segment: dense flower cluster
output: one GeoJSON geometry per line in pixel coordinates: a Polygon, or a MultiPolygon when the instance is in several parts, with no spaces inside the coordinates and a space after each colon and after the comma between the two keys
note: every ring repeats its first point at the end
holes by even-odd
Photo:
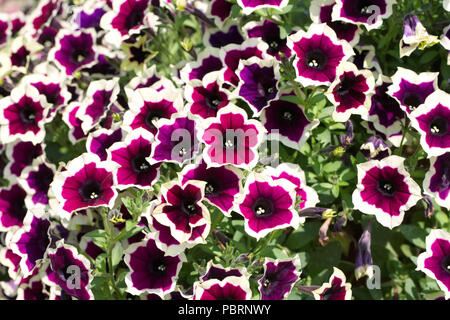
{"type": "Polygon", "coordinates": [[[6,299],[120,299],[267,300],[300,299],[333,300],[396,298],[421,299],[450,298],[450,53],[449,1],[429,0],[424,8],[408,0],[206,0],[72,0],[40,0],[32,7],[18,7],[0,15],[0,185],[0,297],[6,299]],[[367,286],[356,280],[367,277],[367,286]]]}

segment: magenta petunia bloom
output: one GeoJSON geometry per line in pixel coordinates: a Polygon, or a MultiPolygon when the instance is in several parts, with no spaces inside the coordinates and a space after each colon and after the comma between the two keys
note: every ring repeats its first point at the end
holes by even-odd
{"type": "Polygon", "coordinates": [[[127,92],[129,103],[129,109],[124,115],[123,125],[125,130],[130,131],[141,127],[146,129],[156,136],[158,129],[155,125],[159,119],[169,119],[176,113],[180,112],[183,108],[183,100],[181,95],[175,90],[170,89],[170,88],[159,91],[149,88],[143,88],[135,90],[131,90],[127,92]]]}
{"type": "Polygon", "coordinates": [[[239,25],[235,24],[230,24],[222,29],[207,29],[203,37],[203,42],[206,46],[210,46],[216,48],[222,48],[230,44],[240,44],[244,42],[244,38],[240,31],[241,29],[239,25]]]}
{"type": "Polygon", "coordinates": [[[45,100],[44,96],[39,94],[37,89],[29,85],[25,85],[14,88],[11,92],[11,95],[0,100],[0,113],[2,117],[0,120],[0,138],[1,142],[6,143],[12,142],[18,139],[35,143],[39,143],[43,141],[45,135],[44,126],[46,115],[50,106],[45,100]]]}
{"type": "Polygon", "coordinates": [[[403,163],[405,159],[401,157],[393,155],[379,160],[373,160],[363,163],[357,165],[358,173],[358,185],[352,196],[354,208],[366,214],[375,215],[378,222],[384,226],[391,229],[401,224],[403,220],[405,212],[417,203],[421,198],[421,189],[406,170],[403,163]]]}
{"type": "Polygon", "coordinates": [[[76,102],[71,102],[64,110],[62,116],[63,121],[68,125],[69,129],[68,135],[70,141],[74,144],[83,139],[87,137],[82,128],[82,124],[83,122],[79,116],[80,103],[76,102]]]}
{"type": "Polygon", "coordinates": [[[273,180],[267,175],[252,173],[247,177],[243,193],[237,196],[234,210],[243,216],[245,220],[244,228],[247,233],[258,240],[264,237],[273,230],[282,229],[289,227],[298,228],[300,222],[304,222],[304,218],[300,218],[295,210],[295,185],[288,180],[284,179],[273,180]]]}
{"type": "Polygon", "coordinates": [[[200,53],[196,61],[187,63],[180,71],[180,77],[183,82],[186,83],[193,79],[201,80],[207,74],[211,72],[220,70],[223,68],[223,64],[219,56],[220,50],[217,48],[210,47],[200,53]]]}
{"type": "Polygon", "coordinates": [[[429,157],[434,156],[438,156],[450,151],[450,94],[440,90],[437,90],[426,98],[426,100],[419,107],[409,114],[411,121],[411,125],[421,134],[421,138],[420,142],[422,147],[429,157]]]}
{"type": "Polygon", "coordinates": [[[178,113],[171,119],[160,119],[156,125],[159,129],[155,139],[155,143],[150,158],[150,163],[163,162],[161,161],[172,162],[182,164],[194,158],[194,157],[199,151],[200,144],[197,138],[198,131],[196,122],[189,113],[183,112],[185,113],[178,113]]]}
{"type": "Polygon", "coordinates": [[[183,184],[191,180],[200,180],[206,182],[205,191],[205,200],[219,208],[225,215],[229,215],[234,203],[235,196],[240,193],[242,188],[241,183],[243,176],[242,172],[238,169],[232,166],[208,167],[204,161],[199,164],[187,165],[180,174],[181,180],[183,184]]]}
{"type": "Polygon", "coordinates": [[[52,272],[52,279],[67,295],[72,296],[80,300],[92,300],[94,297],[90,287],[92,280],[91,268],[89,260],[78,252],[78,251],[73,245],[65,244],[63,240],[61,240],[56,243],[56,248],[48,249],[48,255],[50,260],[50,264],[52,272]]]}
{"type": "Polygon", "coordinates": [[[265,59],[263,60],[256,57],[252,57],[247,60],[242,60],[239,62],[239,66],[236,72],[240,80],[239,85],[236,91],[242,99],[248,103],[255,116],[259,115],[262,110],[269,105],[269,102],[279,97],[278,81],[280,80],[279,65],[276,59],[265,59]]]}
{"type": "Polygon", "coordinates": [[[79,31],[64,30],[59,32],[55,41],[56,45],[49,53],[49,61],[55,61],[60,68],[65,72],[67,76],[72,76],[74,72],[78,71],[80,69],[89,67],[96,63],[97,59],[97,55],[95,45],[96,33],[92,29],[79,31]]]}
{"type": "Polygon", "coordinates": [[[119,189],[123,189],[134,186],[138,188],[144,188],[149,189],[158,180],[160,163],[150,165],[147,159],[150,156],[154,139],[153,134],[142,128],[138,128],[127,135],[124,142],[115,142],[108,150],[109,160],[118,164],[118,168],[114,172],[114,180],[116,185],[119,189]]]}
{"type": "Polygon", "coordinates": [[[11,36],[11,25],[9,19],[6,15],[2,14],[0,16],[0,47],[3,47],[7,42],[11,36]]]}
{"type": "Polygon", "coordinates": [[[220,265],[216,264],[215,264],[210,260],[207,264],[205,272],[205,274],[201,277],[201,281],[204,282],[208,280],[215,279],[221,281],[230,276],[234,276],[239,277],[244,276],[248,278],[250,277],[245,267],[243,268],[236,268],[228,267],[226,268],[220,265]]]}
{"type": "Polygon", "coordinates": [[[334,271],[330,278],[329,282],[324,284],[319,288],[313,291],[312,292],[316,300],[350,300],[352,295],[351,283],[346,283],[346,278],[343,272],[337,268],[333,267],[334,271]]]}
{"type": "Polygon", "coordinates": [[[438,205],[445,208],[450,209],[450,153],[446,153],[437,157],[431,157],[430,162],[430,169],[426,174],[423,183],[425,193],[433,197],[438,205]]]}
{"type": "Polygon", "coordinates": [[[70,161],[66,167],[66,171],[57,172],[52,183],[51,187],[59,203],[59,206],[63,213],[70,214],[75,211],[87,208],[107,206],[111,208],[117,196],[117,192],[113,187],[113,172],[116,168],[116,164],[108,162],[101,162],[98,156],[90,153],[85,153],[80,156],[70,161]]]}
{"type": "Polygon", "coordinates": [[[437,81],[439,73],[435,72],[426,72],[417,74],[413,71],[399,67],[397,71],[392,77],[392,84],[388,88],[388,94],[397,100],[401,108],[409,114],[420,105],[423,104],[428,96],[438,89],[437,81]]]}
{"type": "Polygon", "coordinates": [[[191,180],[182,185],[174,181],[165,184],[161,186],[161,203],[155,207],[152,213],[152,218],[159,223],[170,228],[172,237],[181,243],[187,242],[190,243],[205,243],[205,240],[210,230],[210,215],[208,209],[203,203],[206,182],[195,180],[191,180]]]}
{"type": "Polygon", "coordinates": [[[29,211],[24,220],[24,227],[15,233],[11,241],[11,250],[21,257],[20,266],[22,273],[26,276],[30,275],[34,268],[38,266],[45,255],[48,247],[50,246],[50,239],[49,234],[50,222],[45,215],[41,217],[35,216],[32,211],[29,211]]]}
{"type": "Polygon", "coordinates": [[[264,127],[256,120],[247,120],[247,114],[241,109],[231,104],[221,109],[218,113],[216,118],[211,118],[204,121],[200,124],[203,128],[199,135],[206,146],[203,151],[203,158],[207,165],[216,167],[226,164],[230,164],[242,168],[251,168],[255,166],[258,160],[257,148],[262,142],[263,135],[266,131],[264,127]]]}
{"type": "Polygon", "coordinates": [[[12,184],[8,188],[4,188],[0,189],[0,231],[7,231],[14,227],[22,227],[24,219],[28,210],[25,204],[25,199],[27,194],[26,191],[21,188],[19,184],[12,184]]]}
{"type": "Polygon", "coordinates": [[[243,10],[243,13],[247,15],[253,12],[253,11],[265,8],[271,8],[280,10],[284,8],[288,5],[289,1],[287,0],[238,0],[237,3],[243,10]]]}
{"type": "Polygon", "coordinates": [[[148,238],[138,243],[132,244],[125,252],[124,260],[130,270],[125,279],[127,286],[127,291],[134,295],[139,295],[145,293],[149,293],[156,294],[162,298],[167,294],[174,291],[178,274],[183,264],[186,260],[184,253],[174,256],[168,256],[156,246],[156,242],[150,235],[148,238]]]}
{"type": "Polygon", "coordinates": [[[27,207],[32,208],[36,206],[44,206],[48,204],[49,200],[48,194],[56,169],[54,165],[41,160],[37,159],[33,161],[32,165],[24,169],[18,181],[22,187],[27,193],[27,197],[25,200],[27,207]]]}
{"type": "Polygon", "coordinates": [[[296,256],[290,259],[283,260],[267,258],[264,259],[264,273],[262,278],[258,282],[258,288],[261,295],[261,300],[283,300],[288,295],[299,278],[301,273],[300,268],[301,266],[299,257],[296,256]]]}
{"type": "Polygon", "coordinates": [[[18,141],[18,142],[9,143],[6,147],[6,155],[8,162],[4,170],[4,177],[9,177],[14,176],[19,177],[24,169],[32,164],[33,160],[37,158],[43,154],[44,144],[36,144],[29,142],[18,141]]]}
{"type": "Polygon", "coordinates": [[[250,300],[252,295],[248,278],[244,276],[229,276],[221,280],[215,279],[211,279],[206,281],[194,283],[194,295],[193,300],[250,300]]]}
{"type": "Polygon", "coordinates": [[[327,98],[335,105],[335,109],[333,113],[333,118],[335,121],[342,122],[349,120],[351,114],[359,114],[363,116],[367,116],[371,101],[371,96],[373,93],[375,82],[371,71],[367,70],[359,70],[353,63],[345,62],[338,67],[335,81],[330,86],[326,94],[327,98]]]}
{"type": "Polygon", "coordinates": [[[123,135],[123,130],[119,127],[116,129],[106,129],[102,128],[91,133],[89,135],[86,142],[86,149],[90,152],[99,156],[102,161],[105,161],[107,158],[107,152],[106,150],[110,147],[116,142],[122,141],[123,135]]]}
{"type": "Polygon", "coordinates": [[[272,140],[277,140],[289,147],[295,149],[300,149],[307,140],[311,134],[312,130],[320,124],[319,120],[315,119],[311,121],[308,120],[301,106],[295,103],[283,100],[283,96],[291,96],[296,94],[292,92],[288,93],[282,94],[280,99],[272,100],[267,108],[265,108],[261,114],[261,121],[268,133],[267,139],[272,140]]]}
{"type": "Polygon", "coordinates": [[[215,22],[219,27],[222,26],[231,15],[232,7],[232,3],[226,0],[214,0],[208,3],[207,16],[213,18],[215,22]]]}
{"type": "Polygon", "coordinates": [[[421,253],[418,257],[417,262],[417,270],[424,272],[429,277],[436,280],[440,288],[445,294],[445,299],[450,299],[450,233],[444,230],[438,229],[432,229],[430,233],[426,238],[426,252],[421,253]]]}
{"type": "Polygon", "coordinates": [[[325,24],[312,24],[309,28],[307,32],[299,31],[288,36],[287,46],[291,49],[296,56],[294,60],[294,66],[297,76],[296,81],[305,86],[309,86],[328,85],[335,80],[337,68],[342,61],[346,61],[354,53],[350,45],[345,41],[338,40],[335,32],[325,24]]]}

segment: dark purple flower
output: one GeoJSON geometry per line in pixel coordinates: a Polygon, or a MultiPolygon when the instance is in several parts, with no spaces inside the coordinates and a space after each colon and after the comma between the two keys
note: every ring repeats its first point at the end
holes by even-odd
{"type": "Polygon", "coordinates": [[[32,208],[39,205],[43,206],[47,205],[49,201],[48,192],[54,176],[56,169],[54,165],[49,163],[43,162],[40,160],[34,160],[32,165],[24,169],[19,180],[19,182],[24,189],[28,193],[26,200],[27,207],[32,208]]]}
{"type": "Polygon", "coordinates": [[[272,8],[280,10],[284,8],[288,5],[289,0],[238,0],[237,3],[243,10],[243,13],[247,15],[251,13],[256,10],[264,8],[272,8]]]}
{"type": "Polygon", "coordinates": [[[19,178],[23,170],[23,169],[32,164],[33,160],[37,158],[43,154],[43,144],[36,144],[29,142],[18,141],[18,142],[8,144],[6,148],[6,156],[8,159],[8,163],[4,171],[4,176],[8,177],[13,174],[19,178]]]}
{"type": "Polygon", "coordinates": [[[219,49],[210,47],[199,55],[197,61],[189,63],[180,71],[180,77],[186,84],[189,80],[196,79],[202,80],[204,76],[210,72],[217,71],[223,68],[223,64],[219,56],[219,49]]]}
{"type": "Polygon", "coordinates": [[[204,40],[205,45],[211,46],[216,48],[220,48],[224,47],[229,44],[240,44],[244,42],[244,38],[240,32],[240,27],[237,25],[229,25],[226,29],[222,30],[214,30],[213,32],[209,32],[205,33],[204,40]]]}
{"type": "Polygon", "coordinates": [[[337,268],[333,267],[334,272],[333,272],[328,283],[324,283],[321,287],[313,291],[312,292],[316,300],[350,300],[352,295],[351,283],[346,283],[346,278],[343,272],[337,268]]]}
{"type": "Polygon", "coordinates": [[[116,142],[122,141],[123,136],[123,132],[120,127],[116,129],[101,129],[97,130],[89,135],[86,144],[86,149],[90,152],[95,154],[99,156],[102,161],[105,161],[107,158],[107,154],[106,150],[110,147],[116,142]]]}
{"type": "Polygon", "coordinates": [[[384,142],[384,140],[377,136],[373,136],[369,138],[367,142],[362,145],[361,145],[360,149],[363,155],[369,160],[380,160],[391,155],[391,150],[388,145],[384,142]]]}
{"type": "Polygon", "coordinates": [[[69,131],[68,133],[70,141],[75,144],[82,139],[86,138],[87,134],[85,134],[82,128],[82,122],[81,118],[77,115],[80,109],[80,104],[77,102],[72,102],[65,108],[62,116],[63,120],[69,127],[69,131]]]}
{"type": "Polygon", "coordinates": [[[450,153],[446,153],[442,155],[437,157],[431,157],[430,162],[430,170],[426,173],[423,185],[425,192],[426,193],[434,197],[437,204],[448,209],[450,208],[450,153]]]}
{"type": "Polygon", "coordinates": [[[262,278],[258,281],[259,285],[259,291],[261,295],[261,300],[283,300],[289,293],[298,279],[301,272],[299,270],[301,266],[299,257],[297,255],[291,259],[283,260],[274,260],[269,258],[265,258],[264,263],[264,273],[262,278]]]}
{"type": "Polygon", "coordinates": [[[426,240],[426,252],[421,253],[418,257],[417,262],[417,270],[423,271],[429,277],[436,280],[441,289],[445,294],[445,299],[450,299],[450,235],[447,231],[440,229],[432,229],[426,240]]]}
{"type": "Polygon", "coordinates": [[[244,276],[249,276],[245,269],[241,270],[237,268],[225,268],[220,265],[215,264],[210,261],[209,261],[206,267],[206,271],[204,275],[201,277],[201,281],[204,282],[208,280],[215,279],[221,281],[225,279],[226,277],[233,276],[239,277],[244,276]]]}
{"type": "Polygon", "coordinates": [[[0,16],[0,47],[1,47],[8,41],[11,34],[11,31],[10,24],[6,16],[2,16],[1,18],[0,16]]]}
{"type": "Polygon", "coordinates": [[[30,16],[31,23],[36,33],[43,26],[49,23],[54,16],[58,13],[60,7],[61,1],[59,0],[46,0],[39,3],[38,8],[34,9],[30,16]]]}
{"type": "Polygon", "coordinates": [[[208,168],[206,162],[202,162],[198,165],[189,165],[185,167],[181,173],[182,179],[181,181],[183,184],[191,180],[200,180],[206,182],[205,191],[205,199],[212,204],[218,207],[225,215],[229,214],[233,206],[235,196],[240,192],[242,187],[240,182],[243,177],[240,170],[231,166],[212,167],[208,168]]]}
{"type": "Polygon", "coordinates": [[[92,28],[96,28],[96,29],[100,27],[100,23],[102,16],[107,12],[102,8],[102,4],[101,6],[94,7],[89,10],[81,10],[75,17],[75,21],[78,25],[80,28],[85,29],[92,28]]]}
{"type": "Polygon", "coordinates": [[[194,283],[194,295],[193,300],[250,300],[252,295],[250,287],[249,280],[244,276],[239,277],[235,276],[229,276],[222,280],[212,279],[202,282],[198,282],[194,283]]]}
{"type": "Polygon", "coordinates": [[[177,256],[168,256],[156,246],[155,240],[151,238],[147,238],[141,242],[133,244],[126,250],[124,260],[130,270],[125,279],[127,286],[127,291],[134,295],[139,295],[143,293],[151,293],[156,294],[162,298],[167,294],[175,290],[176,282],[182,263],[186,261],[185,253],[181,253],[177,256]]]}
{"type": "Polygon", "coordinates": [[[228,1],[224,0],[214,0],[210,2],[209,3],[207,17],[211,16],[215,20],[216,24],[221,25],[225,22],[227,18],[231,16],[232,3],[228,1]]]}
{"type": "Polygon", "coordinates": [[[365,275],[367,275],[369,279],[373,277],[373,262],[371,252],[371,220],[369,220],[365,229],[360,238],[358,242],[358,248],[355,263],[355,275],[356,279],[360,279],[365,275]]]}
{"type": "Polygon", "coordinates": [[[28,210],[25,204],[26,191],[21,188],[18,184],[13,184],[8,188],[2,188],[0,191],[0,229],[3,231],[7,231],[13,227],[22,227],[24,219],[28,210]]]}

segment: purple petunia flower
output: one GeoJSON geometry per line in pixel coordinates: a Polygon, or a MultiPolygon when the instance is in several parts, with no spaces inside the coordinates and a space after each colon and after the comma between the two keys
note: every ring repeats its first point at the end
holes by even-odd
{"type": "Polygon", "coordinates": [[[117,192],[113,187],[113,172],[116,168],[116,164],[108,162],[101,162],[98,156],[90,153],[85,153],[80,156],[70,161],[66,167],[66,171],[57,172],[52,183],[51,187],[59,203],[62,214],[66,213],[71,214],[72,212],[87,208],[105,206],[111,208],[117,196],[117,192]]]}
{"type": "Polygon", "coordinates": [[[363,155],[369,160],[380,160],[391,155],[391,150],[388,145],[384,142],[384,140],[377,136],[373,136],[369,138],[367,142],[362,145],[361,145],[360,149],[363,155]]]}
{"type": "Polygon", "coordinates": [[[410,113],[411,124],[421,135],[421,145],[429,157],[434,156],[438,156],[450,151],[450,94],[440,90],[437,90],[426,98],[422,105],[410,113]]]}
{"type": "Polygon", "coordinates": [[[45,256],[47,249],[50,245],[50,238],[48,232],[49,232],[50,222],[44,214],[42,217],[35,216],[32,211],[29,211],[24,220],[24,227],[15,233],[11,241],[11,248],[13,252],[21,257],[20,266],[22,272],[25,277],[31,274],[34,268],[38,266],[40,262],[45,256]]]}
{"type": "Polygon", "coordinates": [[[49,53],[49,61],[55,61],[61,69],[65,72],[67,76],[72,76],[74,72],[80,69],[89,67],[95,64],[97,59],[95,44],[96,35],[92,28],[88,30],[80,30],[76,31],[68,30],[64,30],[59,32],[56,39],[56,45],[49,53]]]}
{"type": "Polygon", "coordinates": [[[280,10],[284,8],[288,5],[289,1],[287,0],[238,0],[237,3],[243,10],[241,11],[245,14],[248,15],[254,11],[257,10],[265,8],[271,8],[280,10]]]}
{"type": "Polygon", "coordinates": [[[310,11],[310,16],[313,23],[325,23],[336,32],[337,37],[341,40],[344,40],[348,42],[352,45],[356,45],[359,41],[361,30],[358,26],[352,23],[348,23],[341,21],[337,21],[332,18],[333,7],[334,8],[336,4],[336,0],[313,0],[311,3],[309,11],[310,11]]]}
{"type": "Polygon", "coordinates": [[[400,42],[400,58],[411,55],[416,49],[418,46],[422,51],[426,46],[431,46],[439,42],[438,37],[433,35],[429,35],[427,31],[423,25],[418,18],[418,17],[412,14],[405,15],[403,26],[403,36],[400,42]]]}
{"type": "MultiPolygon", "coordinates": [[[[83,121],[79,118],[80,103],[76,102],[71,102],[64,110],[62,116],[63,121],[68,125],[69,129],[68,135],[70,141],[74,144],[83,139],[88,135],[83,132],[82,125],[83,121]]],[[[88,150],[91,151],[93,150],[88,150]]]]}
{"type": "Polygon", "coordinates": [[[247,60],[242,60],[239,62],[239,66],[236,72],[240,80],[238,88],[236,90],[240,97],[247,102],[254,113],[255,116],[259,115],[262,110],[269,105],[269,102],[279,97],[278,81],[280,80],[279,65],[276,59],[267,59],[263,60],[256,57],[253,57],[247,60]]]}
{"type": "Polygon", "coordinates": [[[205,191],[205,200],[219,208],[225,215],[229,215],[234,203],[235,196],[240,193],[242,188],[241,183],[243,176],[242,172],[238,169],[231,166],[209,167],[208,169],[206,162],[202,162],[197,165],[187,165],[180,174],[181,178],[181,184],[191,180],[198,180],[206,182],[205,191]]]}
{"type": "Polygon", "coordinates": [[[54,165],[41,160],[36,160],[33,161],[32,165],[28,167],[23,170],[20,177],[19,182],[21,186],[27,193],[27,197],[25,200],[27,207],[32,208],[36,206],[44,206],[48,204],[49,200],[48,192],[54,176],[56,169],[54,165]]]}
{"type": "Polygon", "coordinates": [[[367,115],[371,100],[371,96],[373,92],[375,83],[372,73],[368,70],[359,70],[353,63],[345,62],[338,67],[336,79],[330,86],[326,94],[327,98],[335,105],[335,109],[333,113],[333,119],[336,121],[343,122],[348,121],[352,113],[353,114],[367,115]]]}
{"type": "Polygon", "coordinates": [[[4,143],[8,143],[18,139],[35,143],[39,143],[43,141],[45,135],[44,126],[46,115],[50,106],[45,100],[44,96],[40,95],[37,89],[29,85],[24,85],[15,88],[11,91],[11,95],[0,100],[0,113],[2,117],[0,120],[1,129],[0,130],[0,140],[4,143]]]}
{"type": "Polygon", "coordinates": [[[229,276],[221,280],[216,279],[212,279],[202,282],[198,282],[194,283],[194,295],[193,300],[250,300],[252,295],[248,278],[244,276],[236,277],[238,276],[229,276]]]}
{"type": "Polygon", "coordinates": [[[33,34],[37,33],[39,29],[48,24],[57,14],[61,5],[61,0],[45,0],[38,3],[39,4],[31,13],[27,20],[26,29],[31,29],[33,34]]]}
{"type": "Polygon", "coordinates": [[[397,72],[392,77],[392,85],[389,86],[387,93],[398,101],[401,108],[409,114],[420,105],[423,104],[428,96],[438,89],[437,81],[439,73],[435,72],[426,72],[417,74],[413,71],[399,67],[398,67],[397,72]]]}
{"type": "Polygon", "coordinates": [[[45,145],[41,143],[42,144],[36,144],[29,142],[18,141],[18,142],[9,143],[6,147],[6,155],[8,162],[4,170],[4,177],[9,177],[14,176],[19,177],[24,169],[28,166],[32,164],[33,160],[37,158],[42,155],[45,145]]]}
{"type": "Polygon", "coordinates": [[[22,227],[24,219],[28,210],[25,204],[25,199],[27,194],[26,191],[21,188],[19,184],[13,184],[8,188],[4,188],[0,189],[0,230],[4,232],[9,230],[13,227],[22,227]]]}
{"type": "Polygon", "coordinates": [[[170,228],[172,237],[181,243],[187,242],[190,243],[205,243],[205,240],[210,230],[210,215],[208,209],[202,202],[204,198],[206,182],[196,180],[192,180],[183,184],[173,181],[165,184],[161,186],[161,203],[155,207],[152,213],[152,217],[159,223],[170,228]]]}
{"type": "Polygon", "coordinates": [[[107,158],[107,152],[106,150],[110,147],[116,142],[122,141],[123,133],[122,129],[119,127],[116,129],[105,129],[103,128],[95,131],[90,134],[89,135],[86,142],[86,149],[90,152],[95,154],[99,156],[102,161],[105,161],[107,158]]]}
{"type": "Polygon", "coordinates": [[[332,21],[342,21],[359,25],[364,25],[368,31],[369,30],[380,28],[384,20],[392,15],[392,6],[395,0],[336,0],[336,4],[333,9],[332,16],[332,21]]]}
{"type": "Polygon", "coordinates": [[[239,45],[244,42],[244,38],[240,31],[240,27],[235,24],[231,24],[226,27],[222,29],[211,29],[206,31],[203,37],[203,42],[206,46],[210,46],[216,48],[221,48],[226,46],[230,44],[237,44],[239,45]]]}
{"type": "Polygon", "coordinates": [[[219,111],[216,118],[211,118],[204,121],[201,125],[203,129],[198,135],[206,145],[203,151],[203,158],[207,165],[216,167],[226,164],[231,164],[241,168],[252,168],[257,164],[259,155],[256,150],[262,142],[263,135],[266,131],[264,127],[256,120],[248,120],[247,115],[242,109],[230,104],[219,111]]]}
{"type": "Polygon", "coordinates": [[[304,222],[304,218],[300,218],[295,210],[295,185],[286,179],[281,179],[273,180],[267,175],[251,173],[247,178],[244,189],[244,193],[238,195],[236,199],[234,211],[239,213],[245,218],[244,228],[247,233],[258,240],[274,230],[287,228],[288,227],[298,228],[300,222],[304,222]]]}
{"type": "Polygon", "coordinates": [[[89,285],[92,281],[91,267],[89,260],[79,253],[77,249],[71,245],[65,244],[63,240],[61,240],[56,243],[56,248],[48,249],[48,254],[50,261],[51,270],[53,271],[52,278],[56,284],[60,286],[65,293],[80,300],[92,300],[94,297],[89,285]]]}
{"type": "Polygon", "coordinates": [[[431,278],[436,280],[440,288],[445,294],[445,299],[450,299],[450,235],[447,231],[439,229],[433,229],[426,238],[426,252],[421,253],[418,257],[417,262],[417,270],[422,271],[431,278]]]}
{"type": "Polygon", "coordinates": [[[5,14],[0,14],[0,47],[4,47],[2,46],[5,45],[11,36],[11,27],[9,19],[5,14]]]}
{"type": "Polygon", "coordinates": [[[307,32],[299,31],[288,36],[287,46],[296,54],[294,61],[294,66],[297,76],[296,80],[305,87],[309,86],[328,85],[336,79],[336,70],[340,63],[347,60],[354,53],[350,45],[345,41],[338,40],[335,32],[325,24],[312,24],[309,28],[307,32]]]}
{"type": "Polygon", "coordinates": [[[156,294],[162,298],[167,294],[175,290],[176,282],[182,263],[186,261],[184,253],[174,256],[167,256],[164,251],[160,250],[156,245],[154,238],[149,237],[138,243],[132,244],[124,253],[125,255],[124,260],[130,270],[125,279],[127,286],[127,291],[134,295],[139,295],[143,293],[151,293],[156,294]]]}
{"type": "Polygon", "coordinates": [[[200,53],[196,61],[188,63],[180,70],[180,77],[183,82],[186,83],[193,79],[197,79],[201,80],[204,76],[210,72],[221,70],[223,68],[223,64],[219,56],[220,49],[216,48],[209,47],[209,48],[200,53]]]}
{"type": "Polygon", "coordinates": [[[384,226],[391,229],[401,224],[403,220],[405,212],[417,203],[422,198],[420,187],[410,176],[406,170],[403,163],[405,159],[401,157],[393,155],[379,160],[373,160],[357,165],[358,173],[358,181],[357,188],[353,193],[352,197],[354,208],[366,214],[375,215],[378,222],[384,226]]]}
{"type": "Polygon", "coordinates": [[[184,112],[182,113],[178,113],[173,115],[172,119],[160,119],[155,125],[159,128],[155,139],[155,143],[152,149],[152,153],[149,159],[150,163],[163,162],[161,161],[172,162],[182,164],[194,158],[194,156],[198,153],[200,145],[197,137],[198,131],[196,122],[189,113],[184,112]]]}
{"type": "Polygon", "coordinates": [[[367,225],[360,238],[358,242],[358,248],[355,263],[355,277],[357,280],[361,278],[365,275],[367,275],[369,279],[373,277],[374,273],[373,267],[373,263],[371,251],[371,220],[369,220],[367,225]]]}
{"type": "Polygon", "coordinates": [[[423,183],[425,193],[433,197],[438,204],[439,205],[448,209],[450,209],[450,153],[446,153],[437,157],[431,157],[430,162],[430,169],[426,174],[423,183]]]}
{"type": "Polygon", "coordinates": [[[152,145],[154,138],[152,134],[143,128],[138,128],[127,135],[124,142],[117,142],[108,149],[109,160],[118,164],[118,168],[114,172],[114,178],[115,184],[119,189],[123,189],[134,186],[140,188],[150,188],[158,180],[160,163],[150,165],[147,160],[151,153],[152,145]]]}
{"type": "Polygon", "coordinates": [[[264,258],[264,273],[262,278],[258,282],[258,288],[261,296],[261,300],[283,300],[290,292],[301,274],[300,270],[301,266],[299,257],[296,255],[295,257],[285,260],[276,260],[269,258],[264,258]]]}
{"type": "Polygon", "coordinates": [[[312,292],[316,300],[350,300],[352,295],[351,283],[346,283],[346,278],[343,272],[337,268],[333,267],[334,272],[330,277],[329,283],[324,283],[321,287],[313,291],[312,292]]]}
{"type": "Polygon", "coordinates": [[[186,106],[192,114],[197,115],[204,119],[211,117],[216,117],[218,110],[226,106],[230,101],[230,97],[229,99],[230,92],[222,87],[218,72],[213,72],[206,74],[202,81],[195,79],[192,80],[186,84],[184,93],[186,100],[189,104],[186,106]]]}
{"type": "Polygon", "coordinates": [[[127,92],[130,110],[125,113],[123,124],[125,130],[130,131],[140,127],[145,128],[156,136],[158,129],[155,125],[159,119],[169,119],[176,113],[180,112],[183,108],[183,99],[177,90],[165,89],[159,92],[150,88],[142,88],[134,91],[129,91],[127,92]]]}
{"type": "Polygon", "coordinates": [[[228,1],[224,0],[214,0],[208,3],[208,7],[206,15],[213,18],[217,26],[221,27],[225,22],[231,15],[232,4],[228,1]]]}
{"type": "Polygon", "coordinates": [[[244,276],[248,278],[250,277],[245,267],[243,268],[235,268],[229,267],[225,268],[220,265],[215,264],[210,260],[207,264],[205,274],[199,279],[203,282],[208,280],[215,279],[220,281],[230,276],[234,276],[239,277],[244,276]]]}

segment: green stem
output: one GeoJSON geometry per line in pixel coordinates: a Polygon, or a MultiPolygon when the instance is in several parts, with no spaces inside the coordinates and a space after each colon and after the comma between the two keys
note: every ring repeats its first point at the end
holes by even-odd
{"type": "Polygon", "coordinates": [[[107,258],[109,273],[110,283],[113,289],[113,294],[112,295],[116,294],[119,298],[122,298],[122,295],[120,291],[116,286],[114,273],[112,259],[112,252],[114,245],[114,228],[111,222],[108,221],[108,215],[105,209],[103,212],[103,218],[104,228],[108,235],[107,258]]]}

